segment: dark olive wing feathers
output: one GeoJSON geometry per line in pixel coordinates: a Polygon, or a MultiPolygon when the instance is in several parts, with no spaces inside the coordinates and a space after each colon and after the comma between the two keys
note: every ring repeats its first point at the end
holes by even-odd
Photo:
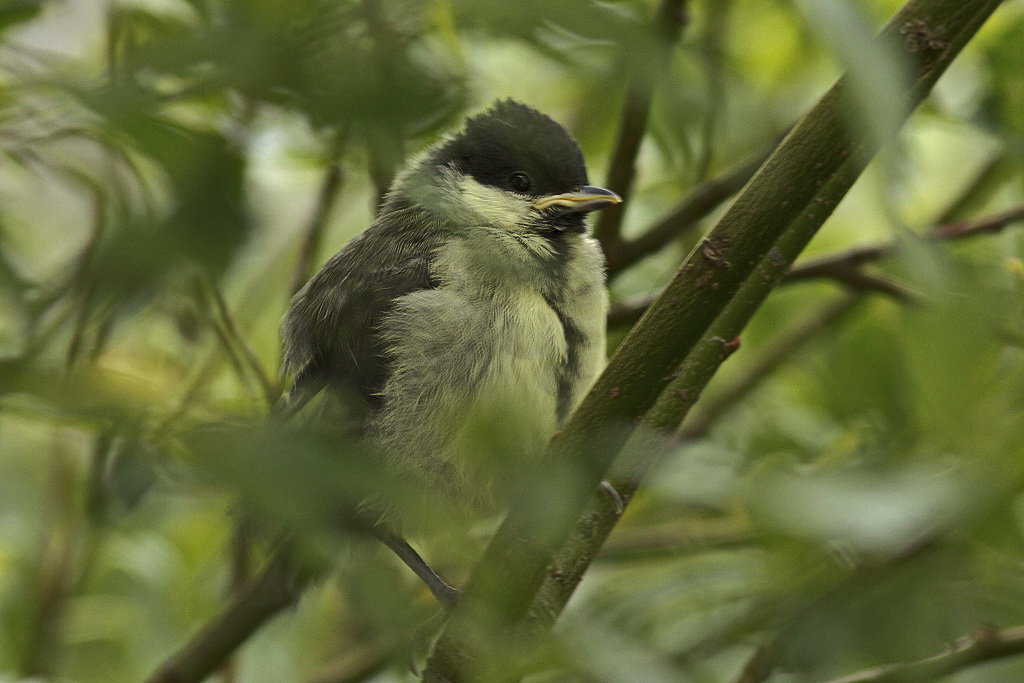
{"type": "Polygon", "coordinates": [[[369,229],[336,254],[294,297],[285,318],[282,331],[285,348],[285,369],[294,379],[283,409],[293,413],[326,387],[347,400],[357,399],[370,411],[378,406],[380,392],[388,376],[387,362],[380,323],[397,299],[409,293],[438,286],[431,274],[431,264],[442,241],[437,226],[416,211],[399,209],[390,211],[369,229]]]}

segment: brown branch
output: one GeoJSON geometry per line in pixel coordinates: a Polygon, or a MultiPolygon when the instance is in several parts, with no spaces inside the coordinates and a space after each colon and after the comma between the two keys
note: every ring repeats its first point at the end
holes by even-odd
{"type": "MultiPolygon", "coordinates": [[[[810,279],[827,278],[836,280],[855,290],[879,291],[902,301],[912,298],[907,291],[896,283],[876,275],[869,275],[860,270],[863,265],[880,260],[892,254],[896,247],[894,242],[862,245],[837,253],[817,258],[804,260],[793,267],[780,284],[786,284],[810,279]]],[[[941,242],[974,237],[998,232],[1014,223],[1024,220],[1024,205],[1010,210],[982,218],[957,221],[934,228],[921,238],[941,242]]],[[[636,322],[656,299],[658,293],[614,304],[611,308],[608,317],[609,327],[625,326],[636,322]]]]}
{"type": "Polygon", "coordinates": [[[604,545],[597,560],[603,563],[644,560],[656,557],[673,556],[706,550],[747,545],[754,538],[750,526],[733,518],[700,519],[683,524],[674,523],[645,528],[630,527],[612,535],[604,545]]]}
{"type": "Polygon", "coordinates": [[[226,608],[217,615],[185,645],[170,657],[147,679],[147,683],[189,683],[201,681],[213,673],[230,655],[268,620],[295,602],[306,584],[310,582],[312,577],[295,573],[287,559],[287,549],[280,548],[261,573],[250,580],[234,597],[226,608]]]}
{"type": "Polygon", "coordinates": [[[614,251],[607,253],[609,278],[613,278],[627,268],[643,258],[659,250],[696,227],[700,221],[740,190],[769,156],[783,136],[779,135],[763,150],[740,165],[718,177],[702,182],[691,190],[688,195],[663,217],[650,226],[648,230],[633,240],[622,242],[614,251]]]}
{"type": "Polygon", "coordinates": [[[1000,630],[987,626],[980,626],[942,652],[923,659],[886,665],[835,679],[829,683],[887,683],[934,680],[940,677],[974,665],[1012,656],[1024,654],[1024,626],[1000,630]]]}
{"type": "Polygon", "coordinates": [[[863,298],[863,292],[851,292],[824,306],[787,332],[781,335],[762,351],[762,355],[749,367],[745,368],[736,380],[698,404],[699,412],[692,415],[679,432],[679,439],[692,440],[704,437],[711,425],[759,386],[770,375],[813,337],[850,312],[863,298]]]}
{"type": "MultiPolygon", "coordinates": [[[[606,182],[609,188],[626,200],[630,196],[636,173],[636,161],[646,130],[650,114],[654,90],[658,81],[667,68],[673,47],[677,43],[688,20],[687,0],[662,0],[657,10],[653,27],[659,42],[649,62],[640,63],[629,84],[620,118],[616,142],[608,170],[606,182]]],[[[621,243],[621,229],[624,217],[623,206],[619,205],[606,209],[601,215],[593,232],[607,255],[618,250],[621,243]]]]}
{"type": "MultiPolygon", "coordinates": [[[[873,262],[891,255],[895,250],[897,245],[893,242],[859,246],[845,251],[796,264],[786,277],[787,282],[811,278],[830,277],[841,279],[848,274],[851,269],[857,269],[869,262],[873,262]]],[[[1024,205],[1010,210],[978,219],[962,220],[937,226],[922,237],[934,241],[945,241],[973,237],[997,232],[1014,223],[1024,220],[1024,205]]]]}

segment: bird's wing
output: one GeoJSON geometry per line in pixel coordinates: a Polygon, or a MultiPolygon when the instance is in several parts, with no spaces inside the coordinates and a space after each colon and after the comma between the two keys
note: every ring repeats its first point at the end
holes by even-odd
{"type": "Polygon", "coordinates": [[[293,298],[282,329],[285,348],[285,369],[294,379],[286,401],[285,411],[292,414],[326,387],[348,400],[357,399],[370,411],[378,405],[380,391],[387,378],[385,344],[378,325],[398,297],[415,291],[438,286],[431,273],[431,263],[442,241],[435,228],[417,217],[397,212],[380,220],[333,257],[293,298]]]}

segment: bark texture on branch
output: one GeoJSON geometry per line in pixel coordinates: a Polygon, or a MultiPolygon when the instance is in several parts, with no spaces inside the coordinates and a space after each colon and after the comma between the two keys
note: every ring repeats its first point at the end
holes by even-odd
{"type": "Polygon", "coordinates": [[[606,252],[608,275],[611,280],[643,258],[656,252],[697,227],[698,223],[739,191],[750,179],[768,157],[779,141],[781,137],[772,142],[766,149],[722,175],[703,182],[695,187],[673,208],[664,216],[652,224],[645,232],[633,239],[619,242],[614,249],[606,252]]]}

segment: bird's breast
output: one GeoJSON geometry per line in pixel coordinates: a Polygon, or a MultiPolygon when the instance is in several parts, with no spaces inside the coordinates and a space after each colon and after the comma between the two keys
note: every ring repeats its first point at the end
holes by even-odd
{"type": "Polygon", "coordinates": [[[515,254],[495,264],[491,255],[461,241],[445,246],[437,261],[438,288],[405,296],[386,321],[392,373],[385,387],[379,429],[392,451],[426,469],[441,471],[464,489],[479,492],[519,468],[519,463],[542,450],[569,406],[594,377],[603,359],[605,297],[599,268],[578,267],[581,283],[553,286],[550,270],[531,272],[534,264],[514,261],[515,254]]]}

